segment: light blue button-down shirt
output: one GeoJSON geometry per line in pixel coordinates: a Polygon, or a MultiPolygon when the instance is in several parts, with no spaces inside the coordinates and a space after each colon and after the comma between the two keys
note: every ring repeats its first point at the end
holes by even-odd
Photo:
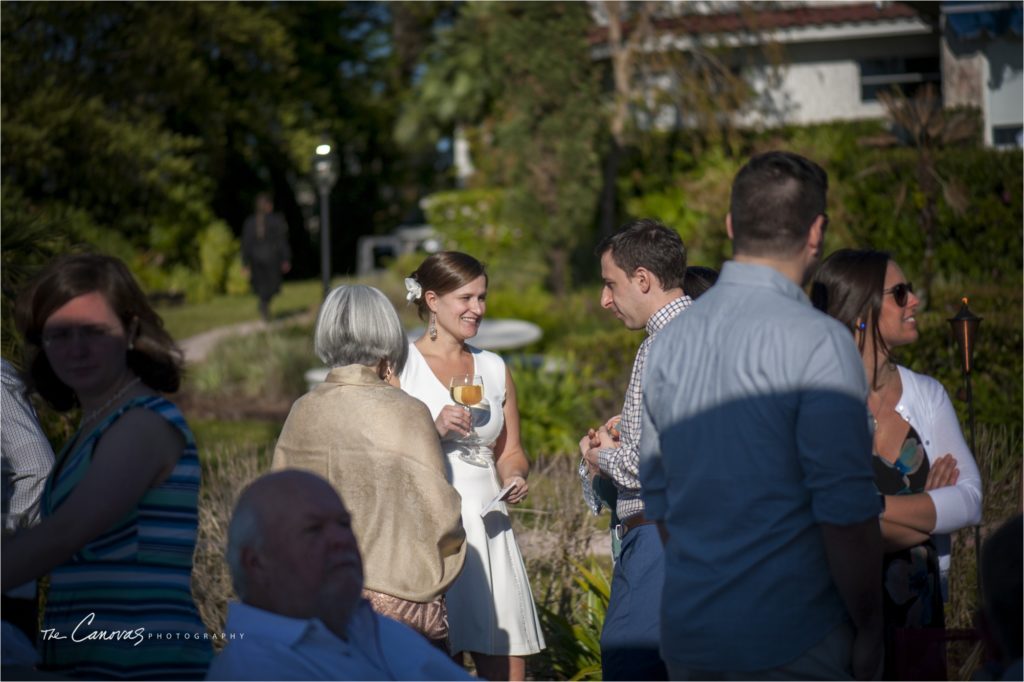
{"type": "Polygon", "coordinates": [[[367,602],[361,601],[350,620],[345,641],[338,637],[319,619],[296,619],[269,612],[240,602],[230,602],[224,636],[228,641],[227,647],[212,662],[206,680],[469,680],[474,679],[420,635],[405,625],[373,612],[367,602]]]}
{"type": "Polygon", "coordinates": [[[729,261],[716,284],[684,314],[665,327],[652,345],[645,381],[640,473],[648,518],[664,520],[670,535],[666,548],[666,578],[662,608],[662,655],[675,665],[709,670],[758,670],[787,663],[813,647],[847,616],[829,571],[819,524],[852,525],[877,516],[881,508],[871,469],[871,445],[866,416],[867,386],[863,366],[848,329],[813,308],[802,289],[772,268],[729,261]]]}

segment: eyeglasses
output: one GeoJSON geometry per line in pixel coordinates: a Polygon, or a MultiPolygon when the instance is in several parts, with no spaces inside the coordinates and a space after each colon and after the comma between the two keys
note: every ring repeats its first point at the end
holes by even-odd
{"type": "Polygon", "coordinates": [[[58,327],[44,331],[40,339],[44,347],[48,350],[66,350],[77,339],[83,343],[94,344],[104,339],[115,336],[113,331],[107,327],[96,325],[82,325],[75,326],[58,327]]]}
{"type": "Polygon", "coordinates": [[[883,296],[891,293],[896,303],[901,307],[906,306],[909,294],[913,292],[913,285],[909,282],[904,282],[896,285],[889,289],[886,289],[882,291],[883,296]]]}

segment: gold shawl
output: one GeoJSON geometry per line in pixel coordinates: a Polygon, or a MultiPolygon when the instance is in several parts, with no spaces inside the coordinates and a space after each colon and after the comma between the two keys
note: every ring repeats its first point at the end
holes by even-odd
{"type": "Polygon", "coordinates": [[[311,471],[328,480],[341,496],[352,517],[353,529],[364,561],[365,588],[414,602],[429,602],[445,592],[461,571],[466,553],[465,535],[461,521],[461,498],[446,477],[447,462],[427,407],[420,401],[381,380],[371,368],[358,364],[331,369],[324,382],[294,403],[276,445],[272,469],[296,468],[311,471]]]}

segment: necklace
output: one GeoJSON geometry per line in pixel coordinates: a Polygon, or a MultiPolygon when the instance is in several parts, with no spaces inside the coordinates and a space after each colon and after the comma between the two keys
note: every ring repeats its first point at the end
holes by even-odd
{"type": "Polygon", "coordinates": [[[893,393],[896,387],[892,380],[899,382],[899,375],[895,371],[895,366],[891,361],[887,361],[885,365],[881,367],[881,373],[882,384],[878,391],[871,390],[868,400],[868,409],[872,422],[873,432],[877,437],[878,423],[878,416],[887,413],[889,409],[894,409],[898,400],[898,395],[894,396],[893,393]],[[871,409],[871,397],[876,396],[877,409],[871,409]]]}
{"type": "Polygon", "coordinates": [[[125,384],[99,408],[95,409],[84,415],[80,421],[79,428],[80,428],[105,412],[113,403],[124,395],[128,390],[141,381],[140,377],[136,377],[125,384]]]}
{"type": "Polygon", "coordinates": [[[872,421],[873,429],[873,433],[877,435],[879,421],[878,416],[882,414],[886,407],[884,400],[880,398],[877,410],[872,410],[869,404],[868,409],[872,421]]]}

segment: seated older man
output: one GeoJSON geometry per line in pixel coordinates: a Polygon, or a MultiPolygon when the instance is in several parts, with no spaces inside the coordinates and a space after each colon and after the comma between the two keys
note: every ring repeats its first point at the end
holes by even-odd
{"type": "Polygon", "coordinates": [[[239,634],[214,661],[207,674],[209,680],[449,680],[473,678],[412,629],[374,612],[361,596],[364,569],[348,511],[330,483],[311,473],[289,469],[258,478],[240,496],[229,527],[228,560],[235,589],[242,602],[230,603],[226,631],[239,634]]]}

